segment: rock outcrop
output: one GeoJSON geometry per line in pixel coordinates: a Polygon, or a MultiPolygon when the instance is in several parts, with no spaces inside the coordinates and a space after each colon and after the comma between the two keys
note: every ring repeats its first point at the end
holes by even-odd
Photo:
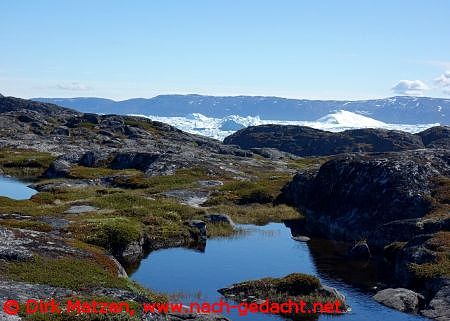
{"type": "Polygon", "coordinates": [[[446,320],[444,312],[450,309],[449,302],[444,297],[448,290],[448,285],[450,209],[448,203],[450,168],[450,149],[420,149],[422,150],[385,153],[363,154],[351,154],[337,157],[325,163],[318,169],[308,170],[298,173],[290,183],[285,186],[278,201],[295,205],[305,213],[308,232],[329,238],[357,242],[349,254],[362,258],[367,258],[371,255],[383,257],[392,264],[394,286],[415,289],[425,296],[424,302],[419,304],[420,298],[413,291],[391,289],[380,292],[375,298],[387,305],[402,311],[415,312],[427,307],[419,313],[440,320],[446,320]]]}
{"type": "Polygon", "coordinates": [[[430,196],[438,178],[450,176],[450,150],[419,150],[394,153],[359,155],[348,155],[328,161],[317,170],[298,173],[284,189],[279,201],[287,202],[305,210],[311,227],[318,233],[333,238],[353,241],[366,238],[370,245],[381,247],[395,241],[408,241],[415,232],[422,233],[424,228],[431,232],[435,229],[439,230],[442,220],[426,221],[421,220],[431,210],[430,196]],[[398,233],[400,228],[412,230],[407,233],[398,233]],[[391,230],[388,225],[396,225],[391,230]],[[384,233],[377,233],[379,229],[384,233]],[[410,227],[412,221],[414,228],[410,227]]]}
{"type": "Polygon", "coordinates": [[[238,146],[245,149],[250,149],[256,153],[260,149],[272,148],[299,156],[324,156],[357,152],[384,152],[410,150],[425,148],[450,148],[450,131],[449,127],[440,126],[431,128],[418,134],[413,134],[396,130],[374,129],[357,129],[334,133],[303,126],[285,125],[262,125],[243,129],[225,138],[224,143],[238,146]]]}

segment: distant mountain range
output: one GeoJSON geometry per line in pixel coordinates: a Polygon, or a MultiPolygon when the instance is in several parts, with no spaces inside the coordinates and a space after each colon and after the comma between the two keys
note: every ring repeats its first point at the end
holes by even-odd
{"type": "Polygon", "coordinates": [[[82,112],[110,114],[136,114],[169,117],[182,117],[194,113],[198,113],[208,117],[223,118],[231,115],[244,116],[258,116],[263,119],[313,121],[339,110],[344,110],[367,116],[386,123],[415,124],[433,123],[450,124],[450,99],[422,97],[413,97],[403,96],[380,99],[352,101],[321,100],[290,99],[275,97],[245,96],[224,97],[193,95],[161,95],[150,99],[138,98],[120,101],[98,98],[34,98],[33,100],[52,103],[62,106],[72,108],[82,112]]]}

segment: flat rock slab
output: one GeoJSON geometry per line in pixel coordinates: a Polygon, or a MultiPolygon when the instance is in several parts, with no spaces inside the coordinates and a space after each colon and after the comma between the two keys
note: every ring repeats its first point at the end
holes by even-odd
{"type": "Polygon", "coordinates": [[[30,298],[37,299],[56,298],[54,299],[68,297],[76,294],[76,292],[68,289],[49,286],[47,285],[24,283],[26,282],[19,282],[8,280],[0,280],[0,303],[10,299],[16,300],[20,302],[24,302],[30,298]]]}
{"type": "Polygon", "coordinates": [[[70,223],[70,221],[66,219],[50,217],[43,217],[41,220],[45,223],[46,223],[52,226],[52,228],[57,230],[62,229],[64,229],[68,227],[70,223]]]}
{"type": "Polygon", "coordinates": [[[73,205],[75,206],[71,206],[68,210],[63,213],[67,214],[71,214],[74,215],[79,214],[96,211],[98,210],[98,208],[88,205],[73,205]]]}
{"type": "Polygon", "coordinates": [[[81,257],[91,257],[88,252],[69,246],[63,238],[52,235],[49,233],[33,231],[21,229],[9,229],[4,227],[0,227],[0,258],[9,261],[27,261],[33,257],[33,253],[56,257],[69,255],[81,257]]]}
{"type": "Polygon", "coordinates": [[[188,205],[194,207],[200,207],[200,205],[207,201],[209,197],[210,193],[211,192],[193,189],[181,189],[179,190],[174,190],[163,193],[163,195],[170,197],[176,198],[177,199],[183,204],[188,205]]]}
{"type": "Polygon", "coordinates": [[[223,182],[218,180],[201,180],[197,182],[200,187],[206,188],[211,187],[215,187],[222,186],[223,184],[223,182]]]}

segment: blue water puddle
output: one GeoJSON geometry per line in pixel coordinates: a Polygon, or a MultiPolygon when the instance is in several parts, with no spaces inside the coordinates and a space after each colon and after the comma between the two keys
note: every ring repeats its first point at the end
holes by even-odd
{"type": "Polygon", "coordinates": [[[0,196],[4,196],[12,199],[19,200],[28,199],[32,196],[37,193],[35,190],[27,186],[29,184],[23,182],[2,176],[0,176],[0,196]]]}
{"type": "MultiPolygon", "coordinates": [[[[311,244],[292,241],[290,229],[283,224],[273,223],[265,226],[241,225],[245,233],[233,238],[223,238],[208,240],[204,252],[181,248],[165,249],[152,252],[143,260],[135,272],[131,274],[132,279],[154,290],[169,293],[182,293],[184,298],[177,300],[189,305],[190,302],[214,302],[219,301],[221,297],[217,290],[237,282],[271,276],[280,277],[295,272],[307,273],[318,276],[324,284],[335,287],[341,292],[346,295],[348,303],[352,309],[350,313],[336,317],[323,315],[318,320],[325,320],[332,319],[337,320],[368,321],[385,320],[394,321],[417,320],[426,320],[423,318],[402,313],[379,304],[370,297],[374,294],[350,285],[342,280],[341,276],[333,275],[332,269],[334,264],[330,257],[312,257],[311,244]]],[[[278,316],[255,314],[242,317],[236,311],[228,316],[233,320],[259,321],[272,320],[286,320],[278,316]]],[[[351,274],[351,268],[343,268],[351,274]]]]}

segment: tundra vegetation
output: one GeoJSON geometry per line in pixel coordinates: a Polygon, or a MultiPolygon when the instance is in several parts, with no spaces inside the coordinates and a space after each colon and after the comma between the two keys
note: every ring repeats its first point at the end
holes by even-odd
{"type": "MultiPolygon", "coordinates": [[[[191,231],[184,221],[203,218],[206,213],[226,213],[237,223],[265,224],[269,222],[301,218],[300,212],[285,205],[274,205],[274,201],[285,184],[292,178],[292,168],[303,167],[304,161],[293,161],[283,171],[271,164],[263,168],[242,167],[245,177],[234,177],[229,173],[223,172],[211,174],[208,170],[197,167],[177,170],[174,175],[147,176],[142,171],[131,169],[117,170],[104,167],[93,167],[73,166],[66,178],[47,179],[41,176],[55,158],[49,153],[26,150],[2,149],[0,153],[0,171],[8,175],[33,181],[39,192],[27,200],[15,200],[0,196],[0,226],[44,232],[55,231],[53,221],[66,220],[68,224],[57,228],[58,233],[68,240],[71,247],[91,253],[92,259],[68,255],[56,258],[51,255],[35,254],[31,260],[6,262],[0,266],[1,274],[13,280],[65,288],[85,293],[87,289],[100,287],[125,289],[153,301],[167,301],[166,295],[154,293],[125,278],[118,276],[117,269],[108,255],[115,255],[129,245],[144,238],[161,247],[172,246],[172,240],[189,239],[191,231]],[[202,206],[194,207],[184,204],[177,199],[163,194],[169,190],[200,189],[209,193],[210,197],[202,206]],[[74,214],[69,211],[72,206],[91,206],[93,210],[74,214]],[[219,181],[224,184],[203,187],[199,187],[200,181],[219,181]]],[[[229,236],[240,231],[229,224],[222,222],[213,223],[207,222],[208,238],[229,236]]],[[[25,317],[31,320],[60,320],[59,316],[36,315],[25,317]]],[[[91,320],[102,320],[97,315],[91,320]]]]}

